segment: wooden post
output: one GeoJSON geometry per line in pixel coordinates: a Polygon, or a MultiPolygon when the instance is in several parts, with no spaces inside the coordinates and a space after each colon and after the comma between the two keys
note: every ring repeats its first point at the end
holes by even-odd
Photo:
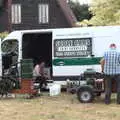
{"type": "Polygon", "coordinates": [[[12,30],[11,15],[11,10],[12,0],[7,0],[7,6],[8,18],[8,31],[11,32],[12,30]]]}
{"type": "Polygon", "coordinates": [[[1,37],[0,39],[0,76],[2,76],[2,57],[1,44],[1,37]]]}

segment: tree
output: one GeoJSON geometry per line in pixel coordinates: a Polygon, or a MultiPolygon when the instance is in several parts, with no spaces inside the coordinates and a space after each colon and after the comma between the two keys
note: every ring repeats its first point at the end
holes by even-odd
{"type": "Polygon", "coordinates": [[[8,35],[8,32],[6,31],[1,33],[0,34],[0,38],[3,39],[8,35]]]}
{"type": "Polygon", "coordinates": [[[92,4],[89,10],[90,10],[93,15],[93,16],[89,22],[90,23],[93,25],[120,25],[120,0],[100,0],[102,1],[98,0],[92,0],[92,4]]]}
{"type": "Polygon", "coordinates": [[[75,15],[78,21],[83,21],[81,20],[88,19],[89,20],[92,16],[93,15],[89,12],[88,8],[89,10],[89,6],[86,4],[81,5],[79,2],[74,2],[70,0],[69,0],[68,5],[69,3],[70,7],[75,15]]]}

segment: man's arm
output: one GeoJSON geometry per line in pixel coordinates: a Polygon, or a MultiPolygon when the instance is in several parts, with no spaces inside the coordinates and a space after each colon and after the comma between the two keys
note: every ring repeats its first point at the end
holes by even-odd
{"type": "Polygon", "coordinates": [[[104,71],[104,67],[105,59],[103,57],[100,61],[101,67],[101,71],[103,72],[104,71]]]}
{"type": "Polygon", "coordinates": [[[40,70],[39,65],[36,65],[34,69],[37,76],[41,75],[40,74],[40,70]]]}

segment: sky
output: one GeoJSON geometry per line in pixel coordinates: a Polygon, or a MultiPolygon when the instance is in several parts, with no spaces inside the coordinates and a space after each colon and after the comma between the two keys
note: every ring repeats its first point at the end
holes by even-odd
{"type": "Polygon", "coordinates": [[[72,0],[74,1],[78,1],[82,4],[87,4],[88,3],[89,4],[91,0],[72,0]]]}

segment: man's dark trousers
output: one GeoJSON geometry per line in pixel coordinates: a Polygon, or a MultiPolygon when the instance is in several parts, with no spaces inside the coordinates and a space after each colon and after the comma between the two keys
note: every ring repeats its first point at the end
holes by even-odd
{"type": "Polygon", "coordinates": [[[111,94],[112,90],[112,81],[115,80],[116,80],[117,88],[117,103],[120,104],[120,75],[105,75],[105,103],[108,104],[110,103],[111,94]]]}

